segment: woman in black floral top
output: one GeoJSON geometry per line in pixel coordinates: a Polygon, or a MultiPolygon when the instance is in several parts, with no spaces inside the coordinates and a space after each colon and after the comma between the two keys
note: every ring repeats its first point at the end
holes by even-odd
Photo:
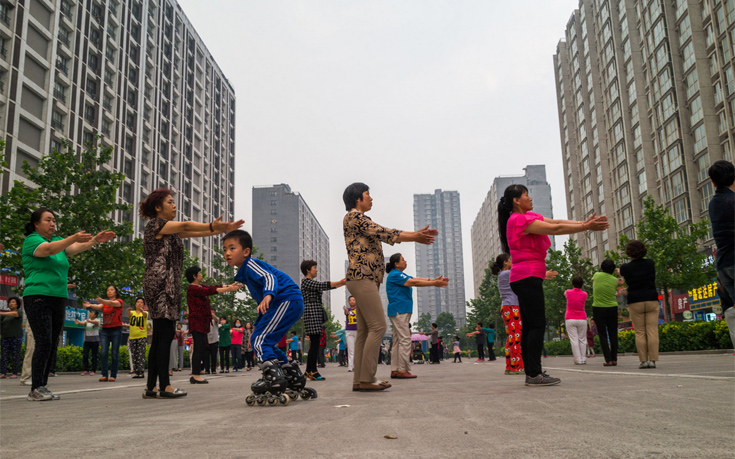
{"type": "Polygon", "coordinates": [[[142,398],[178,397],[186,395],[185,391],[173,388],[170,384],[168,369],[169,363],[169,348],[175,332],[175,323],[179,320],[181,300],[180,296],[183,264],[183,245],[181,238],[213,236],[234,230],[242,226],[243,220],[235,222],[221,222],[221,217],[211,223],[175,222],[176,208],[171,189],[162,188],[154,191],[138,205],[141,217],[149,219],[144,234],[145,270],[143,284],[143,289],[153,326],[153,333],[149,356],[149,373],[147,386],[142,398]]]}
{"type": "Polygon", "coordinates": [[[389,244],[404,242],[416,242],[429,245],[433,243],[438,231],[427,226],[418,231],[409,232],[386,228],[374,223],[365,213],[372,208],[372,198],[369,193],[369,187],[363,183],[354,183],[346,188],[342,198],[348,212],[343,221],[343,228],[349,263],[346,279],[347,288],[356,300],[358,331],[355,343],[354,360],[353,390],[366,391],[382,390],[391,386],[387,381],[378,382],[376,377],[378,356],[382,338],[387,328],[382,302],[379,293],[379,286],[383,279],[385,266],[381,242],[389,244]]]}

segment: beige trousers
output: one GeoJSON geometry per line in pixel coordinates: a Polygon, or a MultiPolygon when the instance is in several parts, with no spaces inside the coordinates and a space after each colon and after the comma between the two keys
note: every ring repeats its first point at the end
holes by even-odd
{"type": "Polygon", "coordinates": [[[409,372],[411,368],[411,358],[412,346],[410,329],[411,313],[403,313],[389,318],[393,328],[393,344],[391,354],[391,372],[409,372]]]}
{"type": "Polygon", "coordinates": [[[353,385],[364,383],[374,383],[378,381],[376,377],[378,356],[382,340],[387,328],[385,314],[379,292],[379,283],[372,280],[353,280],[347,282],[347,289],[356,299],[357,325],[357,336],[355,341],[353,385]]]}
{"type": "Polygon", "coordinates": [[[32,375],[32,361],[33,355],[35,348],[35,341],[31,329],[31,327],[27,325],[25,328],[26,332],[26,347],[25,354],[22,366],[22,371],[20,379],[20,382],[24,382],[30,380],[32,375]]]}
{"type": "Polygon", "coordinates": [[[658,361],[659,345],[658,320],[659,314],[659,305],[657,301],[646,301],[636,303],[628,304],[628,308],[635,332],[636,346],[640,362],[652,361],[654,362],[658,361]]]}

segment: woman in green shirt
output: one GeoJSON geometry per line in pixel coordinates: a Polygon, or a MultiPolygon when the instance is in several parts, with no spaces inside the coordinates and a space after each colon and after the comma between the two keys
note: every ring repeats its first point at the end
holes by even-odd
{"type": "Polygon", "coordinates": [[[605,259],[601,265],[601,271],[594,274],[592,279],[593,287],[593,317],[598,330],[600,342],[605,359],[604,366],[617,366],[618,339],[618,305],[616,297],[616,293],[619,280],[614,274],[615,270],[615,264],[611,259],[605,259]]]}
{"type": "Polygon", "coordinates": [[[34,401],[56,400],[60,397],[52,393],[46,388],[49,373],[57,351],[56,342],[63,328],[65,312],[65,302],[68,297],[67,285],[69,264],[67,258],[92,248],[95,244],[107,242],[115,237],[115,233],[103,231],[94,236],[88,233],[81,231],[66,238],[56,236],[56,224],[54,212],[46,208],[39,208],[31,214],[30,222],[25,225],[26,237],[22,251],[25,285],[23,301],[26,315],[35,339],[35,347],[32,363],[32,385],[27,400],[34,401]]]}

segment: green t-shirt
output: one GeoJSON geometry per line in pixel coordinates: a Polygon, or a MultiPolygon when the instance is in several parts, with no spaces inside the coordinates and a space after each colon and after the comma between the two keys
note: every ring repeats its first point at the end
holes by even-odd
{"type": "Polygon", "coordinates": [[[25,282],[24,296],[33,295],[41,295],[68,298],[68,292],[67,288],[69,264],[65,251],[46,257],[37,257],[33,255],[40,244],[47,242],[52,242],[62,240],[60,236],[53,236],[48,240],[36,232],[27,236],[23,245],[22,254],[25,282]]]}
{"type": "Polygon", "coordinates": [[[592,278],[593,284],[593,307],[617,307],[616,293],[618,282],[617,276],[599,271],[595,273],[592,278]]]}
{"type": "Polygon", "coordinates": [[[231,326],[229,323],[226,323],[219,328],[219,346],[225,347],[231,345],[231,336],[230,332],[231,326]]]}

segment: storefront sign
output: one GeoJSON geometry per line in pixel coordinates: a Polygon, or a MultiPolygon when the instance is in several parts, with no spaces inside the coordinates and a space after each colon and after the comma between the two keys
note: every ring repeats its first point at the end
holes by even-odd
{"type": "Polygon", "coordinates": [[[0,285],[17,286],[18,286],[18,276],[10,275],[0,274],[0,285]]]}
{"type": "Polygon", "coordinates": [[[683,318],[686,320],[690,320],[693,318],[693,314],[692,312],[687,310],[683,312],[683,318]]]}
{"type": "Polygon", "coordinates": [[[689,309],[692,310],[708,308],[712,307],[713,304],[719,304],[720,300],[717,288],[718,285],[716,281],[701,287],[689,290],[688,292],[689,300],[689,309]]]}
{"type": "Polygon", "coordinates": [[[75,320],[84,321],[87,317],[87,313],[86,309],[79,309],[68,307],[66,307],[65,314],[65,322],[69,322],[73,324],[75,320]]]}
{"type": "Polygon", "coordinates": [[[672,305],[672,309],[674,313],[682,313],[689,310],[689,298],[687,294],[682,294],[673,296],[672,305]]]}

